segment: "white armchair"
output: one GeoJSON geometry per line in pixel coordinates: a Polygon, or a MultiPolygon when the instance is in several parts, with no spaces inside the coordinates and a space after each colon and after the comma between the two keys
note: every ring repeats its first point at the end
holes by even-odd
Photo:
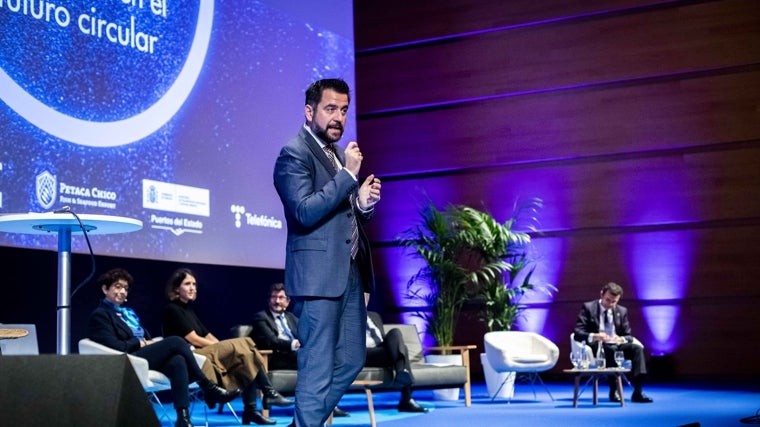
{"type": "Polygon", "coordinates": [[[496,372],[515,372],[519,375],[527,376],[532,387],[535,399],[535,382],[541,383],[553,401],[554,399],[550,391],[543,382],[539,373],[553,368],[557,363],[559,356],[559,349],[552,341],[536,333],[517,331],[496,331],[486,333],[484,337],[485,352],[489,363],[496,372]]]}
{"type": "MultiPolygon", "coordinates": [[[[169,378],[161,372],[149,369],[149,365],[146,359],[131,354],[127,354],[129,360],[140,382],[152,401],[157,404],[163,410],[162,417],[169,417],[156,393],[158,392],[171,389],[171,384],[169,378]]],[[[125,353],[111,348],[86,338],[78,342],[79,354],[85,355],[89,354],[100,355],[120,355],[125,353]]],[[[198,365],[202,367],[206,360],[205,356],[193,353],[198,365]]],[[[190,385],[191,396],[200,390],[197,384],[194,383],[190,385]]],[[[152,339],[155,340],[161,339],[161,337],[152,339]]]]}

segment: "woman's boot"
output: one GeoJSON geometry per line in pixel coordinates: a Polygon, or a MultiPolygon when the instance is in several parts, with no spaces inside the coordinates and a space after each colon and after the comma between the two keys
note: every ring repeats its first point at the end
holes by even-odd
{"type": "Polygon", "coordinates": [[[292,400],[288,399],[283,396],[274,388],[269,380],[267,373],[262,369],[260,369],[255,380],[258,387],[262,392],[263,396],[262,401],[262,407],[269,410],[271,406],[290,406],[296,403],[292,400]]]}
{"type": "Polygon", "coordinates": [[[188,408],[176,408],[177,418],[175,425],[175,427],[193,427],[191,422],[189,413],[188,408]]]}
{"type": "Polygon", "coordinates": [[[224,404],[238,397],[242,391],[238,390],[230,391],[224,389],[207,379],[206,379],[199,382],[200,387],[204,392],[204,399],[207,405],[211,409],[213,409],[217,403],[224,404]]]}
{"type": "Polygon", "coordinates": [[[264,417],[262,413],[258,411],[255,404],[251,405],[247,403],[244,407],[244,410],[242,418],[242,425],[248,425],[252,422],[258,425],[272,425],[277,424],[275,420],[265,417],[264,417]]]}
{"type": "Polygon", "coordinates": [[[257,400],[259,391],[256,383],[252,382],[245,387],[242,393],[242,397],[244,405],[244,410],[242,418],[242,425],[248,425],[252,422],[258,425],[272,425],[276,423],[276,421],[272,419],[263,416],[262,413],[257,410],[257,400]]]}

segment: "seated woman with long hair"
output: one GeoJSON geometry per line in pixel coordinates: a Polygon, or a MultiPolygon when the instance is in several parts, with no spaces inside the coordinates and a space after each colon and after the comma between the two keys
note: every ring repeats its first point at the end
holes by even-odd
{"type": "Polygon", "coordinates": [[[133,310],[123,306],[129,292],[133,290],[133,277],[125,270],[117,268],[109,271],[100,276],[98,283],[105,298],[90,316],[88,326],[88,338],[105,346],[146,359],[150,369],[161,372],[170,379],[171,390],[177,415],[176,427],[192,427],[188,410],[189,404],[189,384],[196,381],[204,392],[204,397],[210,408],[217,403],[225,403],[240,395],[240,390],[231,392],[219,387],[206,376],[198,365],[189,345],[183,340],[177,337],[170,337],[160,340],[153,340],[148,332],[141,324],[139,318],[133,310]]]}
{"type": "Polygon", "coordinates": [[[180,268],[172,274],[166,285],[166,294],[170,301],[163,313],[163,333],[168,336],[178,336],[183,338],[193,346],[196,353],[206,356],[211,363],[204,366],[204,372],[226,387],[242,388],[242,397],[244,405],[243,424],[255,423],[260,425],[275,424],[275,420],[265,417],[258,411],[256,401],[259,388],[263,393],[262,406],[266,410],[273,406],[289,406],[295,402],[280,395],[272,385],[265,369],[263,356],[257,350],[253,341],[249,337],[219,340],[204,326],[193,309],[192,303],[197,297],[197,286],[195,274],[187,268],[180,268]]]}

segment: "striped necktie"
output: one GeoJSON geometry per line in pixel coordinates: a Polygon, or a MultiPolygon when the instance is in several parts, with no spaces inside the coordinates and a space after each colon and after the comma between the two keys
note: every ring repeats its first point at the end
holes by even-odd
{"type": "MultiPolygon", "coordinates": [[[[352,193],[349,198],[352,210],[351,223],[352,230],[351,231],[351,259],[355,259],[358,249],[358,225],[356,220],[356,216],[354,208],[354,198],[352,193]]],[[[335,144],[325,144],[324,150],[328,158],[333,165],[336,171],[340,170],[340,166],[336,159],[335,144]]]]}

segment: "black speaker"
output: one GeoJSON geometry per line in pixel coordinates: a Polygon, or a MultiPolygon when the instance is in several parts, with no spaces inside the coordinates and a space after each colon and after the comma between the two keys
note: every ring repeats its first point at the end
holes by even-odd
{"type": "Polygon", "coordinates": [[[39,355],[35,356],[0,356],[0,418],[3,424],[9,426],[49,427],[54,426],[101,427],[105,426],[122,427],[160,426],[154,410],[126,355],[39,355]]]}

